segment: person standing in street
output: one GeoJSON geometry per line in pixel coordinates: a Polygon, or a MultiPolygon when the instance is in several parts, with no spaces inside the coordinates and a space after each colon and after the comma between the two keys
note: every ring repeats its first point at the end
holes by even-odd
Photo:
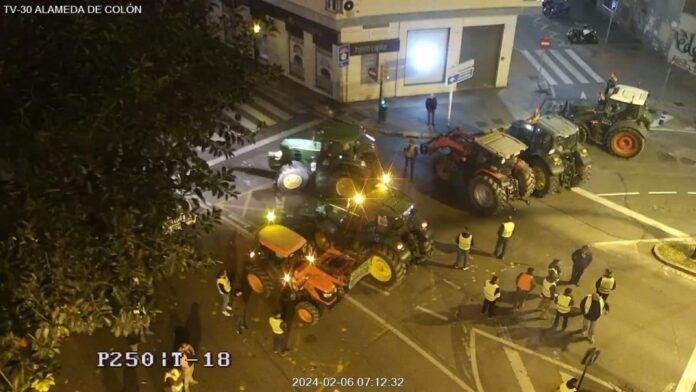
{"type": "Polygon", "coordinates": [[[228,311],[232,308],[229,306],[230,294],[232,290],[231,283],[228,276],[226,268],[225,270],[222,270],[218,276],[216,283],[218,291],[222,297],[222,314],[227,317],[231,315],[228,311]]]}
{"type": "Polygon", "coordinates": [[[555,301],[556,307],[556,313],[553,324],[551,328],[555,330],[561,318],[562,320],[562,326],[561,331],[565,331],[567,327],[569,314],[572,307],[575,304],[572,295],[572,288],[566,288],[562,294],[556,297],[555,301]]]}
{"type": "Polygon", "coordinates": [[[553,270],[558,278],[560,279],[561,275],[560,259],[556,258],[554,258],[550,264],[548,266],[549,271],[553,270]]]}
{"type": "Polygon", "coordinates": [[[594,330],[597,322],[603,313],[609,311],[609,307],[597,293],[595,293],[586,296],[580,303],[580,308],[583,314],[583,330],[582,335],[588,339],[592,343],[594,343],[594,330]]]}
{"type": "Polygon", "coordinates": [[[289,350],[287,349],[286,345],[287,323],[283,320],[281,311],[279,311],[273,316],[269,317],[269,323],[271,327],[273,334],[273,341],[274,353],[280,353],[284,356],[287,355],[289,350]]]}
{"type": "Polygon", "coordinates": [[[542,283],[541,300],[539,304],[537,309],[541,312],[540,319],[546,319],[551,304],[555,299],[557,295],[557,283],[558,279],[554,272],[550,271],[549,273],[542,283]]]}
{"type": "Polygon", "coordinates": [[[512,236],[515,229],[515,224],[512,220],[512,216],[508,216],[505,222],[501,223],[498,230],[498,237],[496,245],[494,251],[494,256],[500,259],[504,259],[505,254],[508,242],[512,236]]]}
{"type": "Polygon", "coordinates": [[[611,269],[606,269],[604,275],[597,280],[595,284],[596,290],[601,297],[607,303],[609,294],[616,288],[616,281],[614,277],[611,269]]]}
{"type": "Polygon", "coordinates": [[[573,263],[571,276],[570,283],[579,286],[579,281],[585,270],[590,264],[592,260],[592,255],[588,245],[583,245],[582,247],[573,252],[571,257],[573,263]]]}
{"type": "Polygon", "coordinates": [[[575,392],[577,391],[577,387],[578,379],[574,378],[570,378],[559,386],[558,392],[575,392]]]}
{"type": "Polygon", "coordinates": [[[183,354],[181,358],[181,365],[183,376],[183,386],[185,392],[190,392],[190,385],[195,385],[199,383],[193,378],[193,374],[195,365],[194,363],[189,363],[188,358],[190,356],[192,357],[196,355],[193,347],[188,343],[184,343],[179,347],[178,351],[183,354]]]}
{"type": "Polygon", "coordinates": [[[611,93],[616,86],[618,82],[618,78],[616,74],[612,72],[609,78],[606,82],[604,94],[605,97],[610,97],[611,93]]]}
{"type": "Polygon", "coordinates": [[[481,312],[483,314],[488,313],[488,318],[491,318],[495,316],[495,309],[497,301],[501,296],[500,288],[498,284],[498,276],[493,275],[490,280],[486,281],[483,288],[484,298],[483,304],[481,312]]]}
{"type": "Polygon", "coordinates": [[[435,111],[437,107],[437,100],[434,94],[430,94],[430,96],[426,99],[425,104],[426,109],[428,114],[428,118],[427,125],[435,127],[434,121],[435,117],[435,111]]]}
{"type": "Polygon", "coordinates": [[[518,275],[516,279],[516,293],[514,305],[513,305],[515,310],[518,310],[522,308],[527,298],[529,293],[535,288],[534,275],[534,267],[529,267],[526,272],[523,272],[518,275]]]}
{"type": "Polygon", "coordinates": [[[176,368],[173,368],[165,373],[164,380],[165,392],[180,392],[183,390],[184,386],[182,374],[180,370],[176,368]]]}
{"type": "Polygon", "coordinates": [[[414,171],[415,159],[418,153],[418,150],[413,139],[409,139],[408,145],[404,149],[405,164],[404,165],[404,178],[408,173],[410,179],[413,179],[414,171]],[[410,168],[410,175],[408,172],[410,168]]]}
{"type": "Polygon", "coordinates": [[[246,306],[242,290],[236,287],[233,292],[232,307],[232,311],[233,319],[237,335],[238,334],[242,335],[242,329],[248,328],[245,322],[245,306],[246,306]]]}
{"type": "Polygon", "coordinates": [[[452,268],[466,270],[470,268],[469,263],[469,256],[471,248],[474,245],[473,236],[469,231],[468,227],[465,227],[463,231],[457,236],[456,241],[458,247],[456,261],[452,268]],[[463,260],[463,265],[459,262],[463,260]]]}

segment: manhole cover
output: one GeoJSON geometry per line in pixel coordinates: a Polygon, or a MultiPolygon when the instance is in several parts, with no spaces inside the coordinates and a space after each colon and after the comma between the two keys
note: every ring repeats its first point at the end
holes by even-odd
{"type": "Polygon", "coordinates": [[[684,103],[680,102],[674,102],[675,105],[679,107],[681,107],[685,106],[684,103]]]}
{"type": "Polygon", "coordinates": [[[498,118],[494,118],[491,120],[494,124],[501,125],[505,124],[505,123],[502,119],[498,118]]]}
{"type": "Polygon", "coordinates": [[[685,157],[681,157],[683,158],[680,158],[680,162],[684,164],[692,165],[696,164],[696,160],[689,158],[685,157]]]}
{"type": "Polygon", "coordinates": [[[475,122],[478,127],[483,128],[487,127],[488,125],[488,123],[483,121],[479,121],[475,122]]]}

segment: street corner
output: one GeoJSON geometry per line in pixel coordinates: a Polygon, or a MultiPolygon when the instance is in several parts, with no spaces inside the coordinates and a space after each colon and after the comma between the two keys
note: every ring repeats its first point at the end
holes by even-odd
{"type": "Polygon", "coordinates": [[[652,247],[653,254],[657,260],[670,267],[696,277],[696,241],[693,239],[682,239],[684,240],[666,241],[659,242],[652,247]]]}
{"type": "MultiPolygon", "coordinates": [[[[581,379],[584,365],[578,360],[564,358],[554,350],[550,355],[536,351],[512,342],[504,338],[477,328],[473,328],[470,333],[470,345],[473,373],[478,391],[504,391],[521,390],[527,392],[555,391],[561,383],[571,378],[581,379]]],[[[613,384],[594,375],[590,365],[582,382],[582,391],[604,392],[622,390],[613,384]]],[[[573,339],[570,332],[560,338],[573,339]]]]}

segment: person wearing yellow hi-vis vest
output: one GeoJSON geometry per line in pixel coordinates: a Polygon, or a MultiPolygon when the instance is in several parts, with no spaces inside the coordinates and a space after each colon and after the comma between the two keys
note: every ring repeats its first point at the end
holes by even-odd
{"type": "Polygon", "coordinates": [[[182,391],[184,387],[182,373],[178,368],[173,368],[165,373],[164,380],[165,392],[178,392],[182,391]]]}
{"type": "Polygon", "coordinates": [[[488,317],[491,318],[495,316],[495,307],[497,301],[501,296],[500,288],[498,284],[498,276],[493,275],[490,280],[486,281],[483,288],[484,299],[482,308],[481,313],[484,314],[488,311],[488,317]]]}
{"type": "Polygon", "coordinates": [[[465,270],[471,268],[468,264],[470,251],[473,245],[474,245],[473,236],[469,231],[468,227],[465,227],[463,231],[456,237],[455,241],[457,245],[457,256],[456,261],[452,268],[465,270]],[[463,260],[463,264],[459,263],[463,260]]]}
{"type": "Polygon", "coordinates": [[[551,329],[555,330],[558,324],[561,319],[563,320],[562,325],[561,331],[565,331],[567,327],[568,322],[568,318],[571,308],[575,305],[574,300],[572,296],[572,288],[566,288],[562,294],[556,297],[555,301],[556,307],[556,315],[551,329]]]}
{"type": "Polygon", "coordinates": [[[616,281],[611,270],[612,269],[606,269],[604,275],[597,280],[595,285],[597,293],[602,297],[605,302],[606,302],[611,291],[615,290],[616,286],[616,281]]]}
{"type": "Polygon", "coordinates": [[[494,251],[494,255],[499,259],[504,259],[505,254],[508,242],[512,236],[515,229],[515,224],[512,220],[512,216],[508,216],[505,222],[500,225],[498,231],[498,239],[494,251]]]}
{"type": "Polygon", "coordinates": [[[226,270],[222,270],[218,276],[216,283],[217,288],[219,292],[222,297],[222,314],[228,317],[231,315],[229,312],[232,308],[229,306],[230,294],[232,290],[231,282],[230,281],[226,270]]]}
{"type": "Polygon", "coordinates": [[[575,392],[577,391],[577,387],[578,379],[574,378],[571,378],[566,381],[563,382],[559,387],[558,392],[575,392]]]}
{"type": "Polygon", "coordinates": [[[286,344],[287,325],[283,319],[281,312],[276,312],[274,316],[269,317],[269,323],[271,327],[273,334],[273,341],[274,353],[281,353],[282,356],[287,355],[289,350],[287,349],[286,344]]]}

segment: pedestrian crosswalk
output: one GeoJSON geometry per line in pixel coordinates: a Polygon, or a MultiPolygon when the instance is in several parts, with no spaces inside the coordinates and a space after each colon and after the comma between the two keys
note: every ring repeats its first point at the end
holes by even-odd
{"type": "Polygon", "coordinates": [[[540,72],[542,77],[551,85],[554,86],[561,84],[566,85],[578,84],[602,83],[606,80],[572,49],[548,49],[546,50],[518,50],[532,67],[540,72]]]}

